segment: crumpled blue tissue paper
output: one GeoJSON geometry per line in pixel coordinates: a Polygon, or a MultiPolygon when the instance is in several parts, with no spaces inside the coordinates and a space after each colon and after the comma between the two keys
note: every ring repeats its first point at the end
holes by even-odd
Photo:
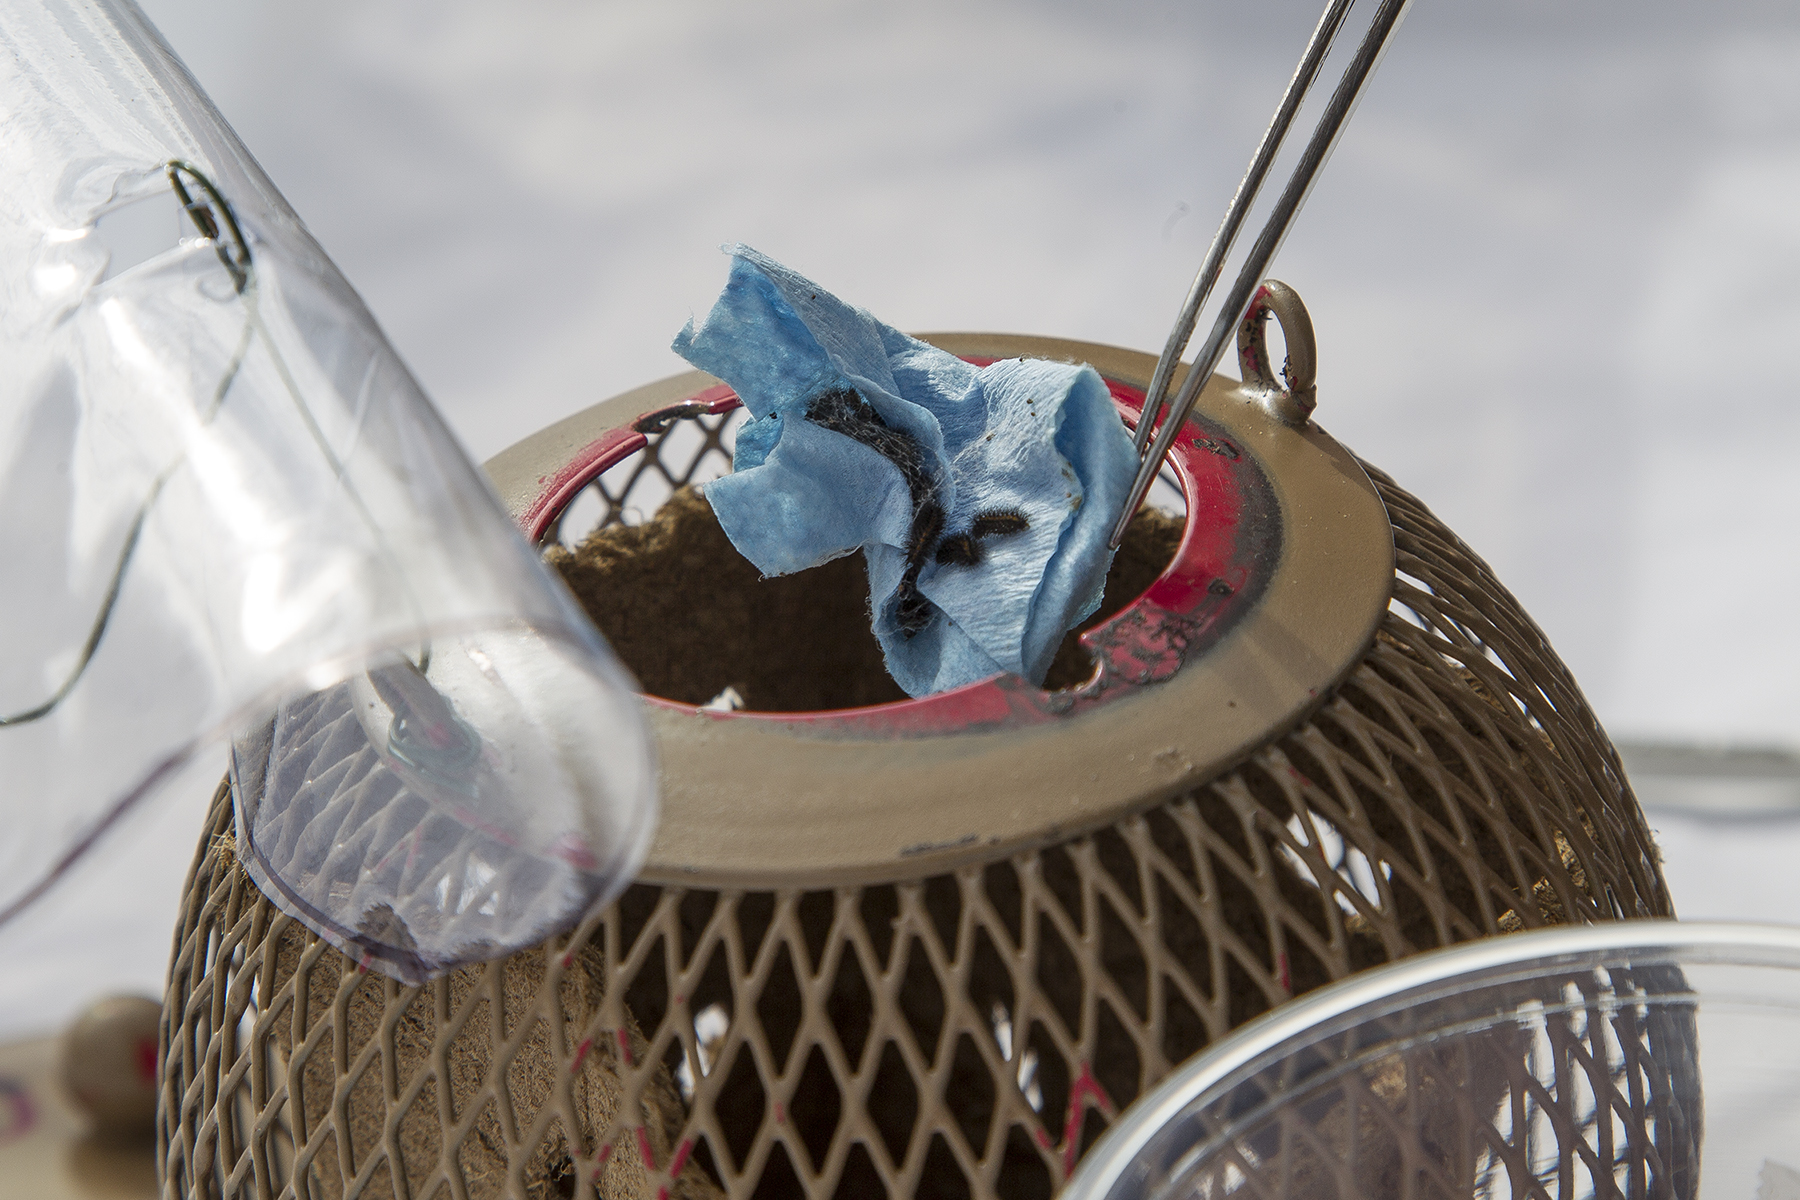
{"type": "Polygon", "coordinates": [[[1106,541],[1138,466],[1131,441],[1101,377],[1089,366],[1015,358],[979,368],[893,329],[749,247],[736,244],[728,284],[701,326],[690,322],[673,343],[681,357],[731,384],[751,416],[737,435],[733,473],[704,485],[704,493],[733,545],[768,577],[814,567],[861,548],[867,560],[874,628],[893,678],[911,696],[928,695],[1008,671],[1041,685],[1064,633],[1097,608],[1112,556],[1106,541]]]}

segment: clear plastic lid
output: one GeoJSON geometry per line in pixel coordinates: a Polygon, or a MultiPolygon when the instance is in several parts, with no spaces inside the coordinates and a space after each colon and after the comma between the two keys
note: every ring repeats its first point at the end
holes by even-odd
{"type": "Polygon", "coordinates": [[[369,963],[409,980],[539,940],[618,892],[642,860],[655,819],[655,764],[633,685],[575,604],[517,532],[351,289],[140,13],[127,2],[10,4],[0,72],[0,424],[0,829],[0,922],[21,910],[118,816],[213,737],[232,736],[241,861],[276,902],[369,963]]]}
{"type": "Polygon", "coordinates": [[[1065,1200],[1137,1200],[1233,1196],[1248,1200],[1530,1196],[1558,1200],[1605,1196],[1772,1200],[1800,1193],[1800,928],[1632,921],[1489,938],[1371,970],[1283,1006],[1191,1059],[1130,1109],[1092,1150],[1063,1193],[1065,1200]]]}

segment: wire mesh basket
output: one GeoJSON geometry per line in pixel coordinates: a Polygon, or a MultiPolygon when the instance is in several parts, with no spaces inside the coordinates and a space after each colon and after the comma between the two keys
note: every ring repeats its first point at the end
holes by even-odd
{"type": "MultiPolygon", "coordinates": [[[[729,859],[764,853],[728,788],[665,791],[665,826],[645,876],[616,903],[543,946],[413,987],[365,972],[270,905],[235,863],[231,788],[221,787],[188,886],[165,1007],[161,1174],[169,1197],[1052,1197],[1119,1112],[1196,1052],[1297,994],[1419,951],[1521,929],[1672,914],[1650,837],[1613,748],[1541,632],[1474,553],[1404,489],[1369,468],[1394,549],[1373,631],[1293,718],[1076,820],[1027,815],[1006,837],[921,840],[872,869],[802,856],[762,875],[729,859]]],[[[736,397],[702,377],[686,377],[593,409],[534,438],[532,455],[489,464],[522,525],[552,547],[595,527],[644,522],[676,490],[728,470],[736,397]]],[[[997,752],[1066,765],[1103,749],[1069,737],[1088,695],[1115,671],[1102,646],[1095,680],[992,734],[997,752]]],[[[667,771],[682,769],[677,736],[765,738],[777,778],[794,723],[697,709],[658,703],[667,771]]],[[[1095,360],[1123,403],[1141,394],[1149,359],[1072,343],[970,337],[944,343],[970,357],[1036,351],[1095,360]]],[[[805,817],[844,826],[880,825],[853,775],[805,817]]],[[[891,759],[895,772],[959,742],[959,730],[925,722],[891,759]]],[[[1192,453],[1225,466],[1249,440],[1198,418],[1192,453]]],[[[1141,660],[1136,704],[1151,712],[1191,668],[1177,655],[1162,677],[1141,660]]],[[[905,705],[854,710],[866,722],[905,705]]]]}

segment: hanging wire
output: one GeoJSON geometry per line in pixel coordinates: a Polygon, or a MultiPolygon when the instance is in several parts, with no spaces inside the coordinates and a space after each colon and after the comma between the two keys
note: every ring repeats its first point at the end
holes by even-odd
{"type": "MultiPolygon", "coordinates": [[[[220,260],[231,276],[236,294],[244,296],[253,279],[251,252],[230,208],[210,179],[191,164],[174,159],[165,165],[168,177],[190,219],[203,236],[213,242],[220,260]],[[183,182],[184,176],[193,180],[211,203],[211,207],[195,198],[183,182]]],[[[13,714],[0,714],[0,728],[34,722],[54,712],[65,700],[89,667],[105,634],[148,517],[167,482],[186,461],[185,451],[156,476],[133,518],[102,601],[76,662],[62,683],[43,703],[13,714]]],[[[199,415],[201,425],[211,424],[239,374],[256,327],[251,306],[247,305],[245,322],[238,343],[206,409],[199,415]]]]}
{"type": "MultiPolygon", "coordinates": [[[[231,206],[210,178],[190,162],[172,160],[164,165],[170,183],[194,227],[211,243],[244,306],[244,325],[233,353],[198,421],[203,426],[212,424],[240,375],[253,341],[260,341],[298,414],[348,498],[390,561],[397,561],[386,536],[317,423],[259,311],[255,259],[231,206]]],[[[372,681],[403,693],[408,702],[397,707],[396,714],[413,716],[411,723],[398,721],[390,739],[428,767],[442,757],[445,732],[475,737],[452,713],[446,722],[447,705],[423,678],[431,659],[431,641],[423,637],[415,660],[402,654],[394,664],[371,673],[372,681]]],[[[132,519],[102,601],[73,668],[49,698],[28,709],[0,716],[0,729],[32,723],[55,712],[82,679],[102,644],[148,519],[166,485],[189,460],[184,450],[155,477],[132,519]]],[[[72,845],[35,885],[0,911],[0,925],[4,925],[53,887],[82,856],[115,825],[119,818],[172,771],[180,756],[166,760],[72,845]]],[[[401,589],[420,629],[426,626],[424,610],[403,571],[399,573],[401,589]]]]}
{"type": "Polygon", "coordinates": [[[1133,440],[1140,456],[1140,467],[1109,542],[1116,549],[1132,516],[1146,496],[1199,393],[1217,365],[1229,338],[1244,318],[1267,269],[1362,94],[1410,0],[1380,0],[1364,36],[1314,128],[1289,179],[1247,257],[1175,399],[1163,413],[1166,390],[1230,249],[1288,130],[1355,0],[1330,1],[1222,222],[1159,360],[1133,440]]]}
{"type": "MultiPolygon", "coordinates": [[[[346,469],[305,402],[298,385],[260,316],[253,256],[232,207],[206,173],[188,161],[171,159],[164,167],[168,178],[191,222],[212,245],[244,305],[244,326],[237,346],[215,390],[210,404],[199,415],[202,426],[212,423],[240,372],[253,339],[260,340],[299,417],[349,499],[391,562],[397,560],[381,526],[347,476],[346,469]]],[[[88,669],[103,639],[148,518],[166,484],[188,460],[185,450],[156,476],[132,520],[103,599],[76,662],[60,686],[46,700],[31,708],[0,716],[0,728],[26,724],[50,715],[63,703],[88,669]]],[[[421,642],[416,662],[402,657],[405,668],[421,676],[430,666],[431,650],[429,640],[421,642]]],[[[422,606],[402,573],[401,588],[422,629],[425,624],[422,606]]]]}
{"type": "Polygon", "coordinates": [[[251,254],[230,206],[209,178],[190,163],[172,159],[166,166],[167,177],[181,201],[184,210],[206,238],[212,241],[219,259],[233,279],[235,292],[242,295],[248,286],[252,265],[251,254]],[[184,183],[184,176],[193,179],[211,202],[211,208],[196,201],[184,183]],[[221,218],[230,238],[221,237],[221,218]]]}

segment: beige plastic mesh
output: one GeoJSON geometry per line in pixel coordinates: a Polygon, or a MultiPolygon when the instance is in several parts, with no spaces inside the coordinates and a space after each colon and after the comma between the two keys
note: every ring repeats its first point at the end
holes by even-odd
{"type": "MultiPolygon", "coordinates": [[[[544,946],[413,989],[364,973],[267,903],[233,860],[229,790],[221,787],[184,902],[165,1007],[161,1167],[166,1197],[222,1197],[1049,1197],[1117,1113],[1187,1056],[1285,999],[1368,966],[1444,944],[1540,925],[1672,914],[1651,841],[1612,747],[1544,637],[1484,564],[1412,496],[1371,471],[1392,519],[1398,561],[1391,607],[1368,654],[1313,716],[1207,784],[1089,836],[942,875],[879,886],[767,892],[637,884],[610,908],[544,946]]],[[[721,417],[681,422],[607,477],[582,517],[598,524],[656,505],[670,488],[717,471],[721,417]]]]}

